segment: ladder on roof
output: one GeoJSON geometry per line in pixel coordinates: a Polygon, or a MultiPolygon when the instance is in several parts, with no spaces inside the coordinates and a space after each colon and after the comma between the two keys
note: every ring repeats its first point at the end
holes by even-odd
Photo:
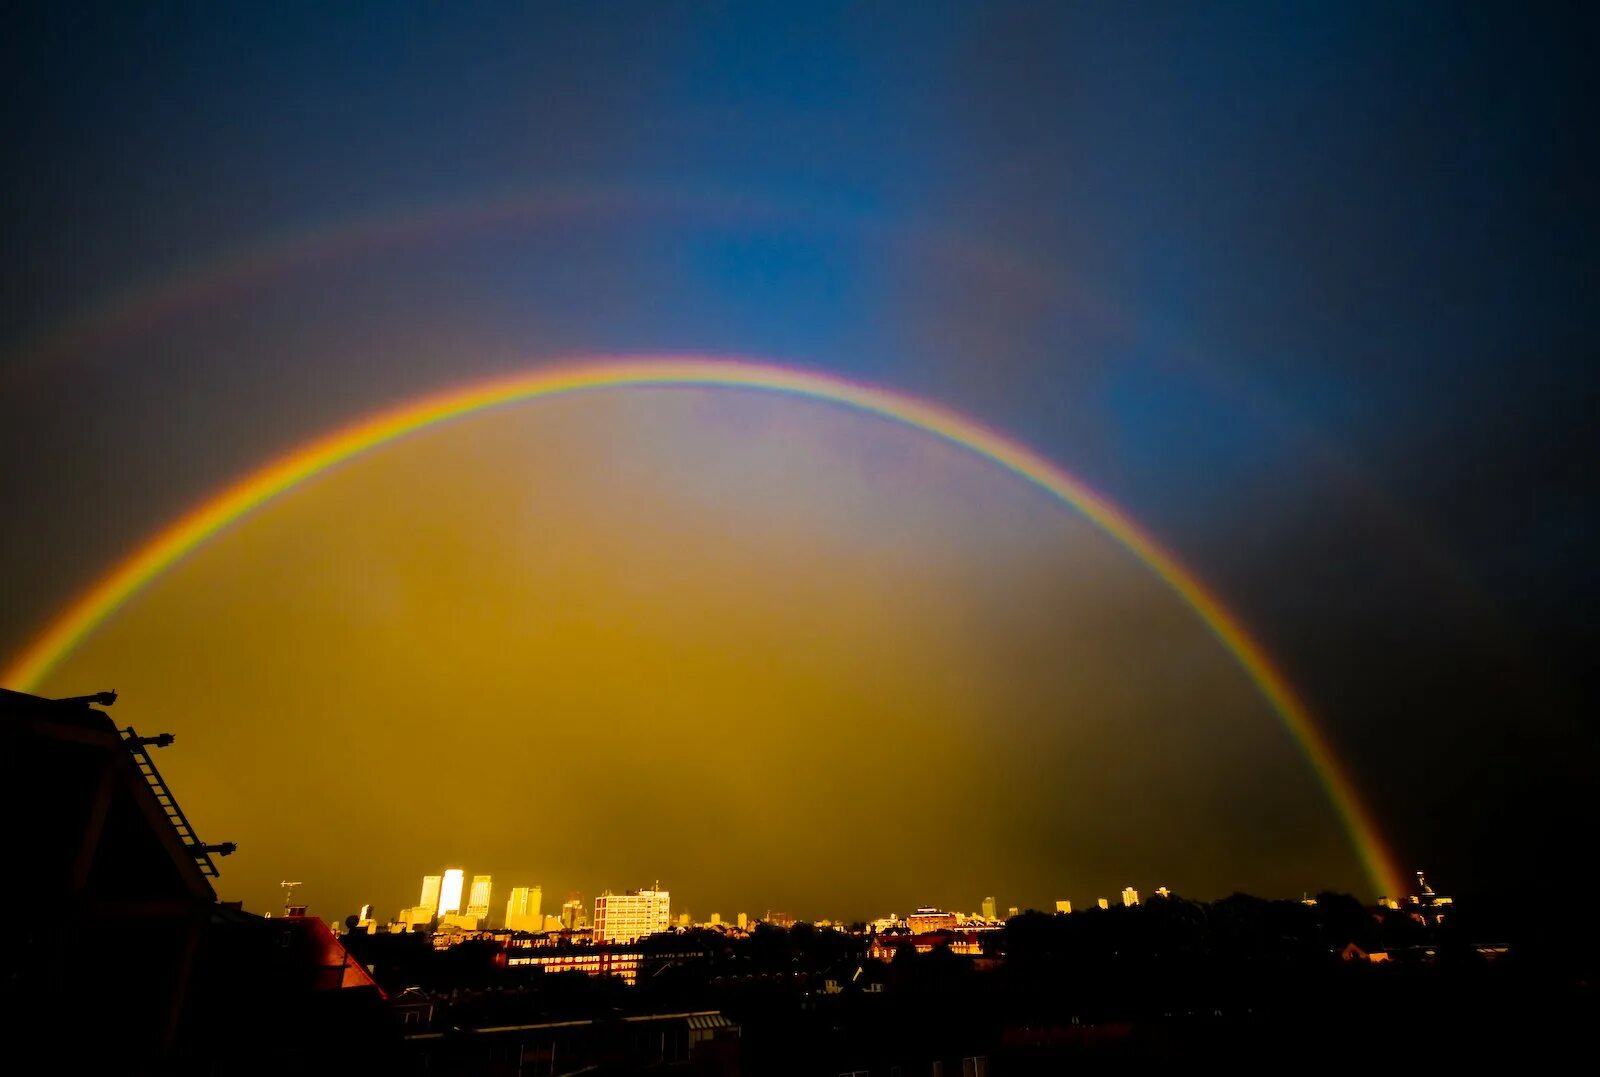
{"type": "Polygon", "coordinates": [[[224,856],[233,851],[230,845],[217,847],[207,846],[200,840],[176,801],[147,750],[147,745],[165,746],[173,741],[168,733],[157,737],[140,737],[130,725],[121,731],[123,741],[143,777],[186,848],[193,857],[202,874],[214,878],[221,874],[211,856],[213,850],[224,856]]]}

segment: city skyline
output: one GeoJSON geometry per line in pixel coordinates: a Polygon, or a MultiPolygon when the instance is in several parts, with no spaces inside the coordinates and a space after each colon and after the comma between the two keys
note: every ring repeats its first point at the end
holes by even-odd
{"type": "MultiPolygon", "coordinates": [[[[542,914],[543,884],[511,885],[503,913],[486,904],[487,914],[474,914],[470,906],[463,913],[481,920],[483,927],[509,927],[513,906],[530,926],[518,930],[549,931],[563,924],[568,909],[581,909],[588,928],[594,927],[595,898],[642,898],[647,904],[623,913],[629,925],[648,920],[664,930],[683,925],[679,914],[690,916],[689,925],[722,925],[739,928],[764,919],[773,906],[755,901],[731,916],[715,910],[697,917],[683,901],[669,902],[672,888],[658,885],[618,891],[606,887],[591,895],[569,890],[559,914],[542,914]]],[[[1105,894],[1098,894],[1074,904],[1074,898],[1058,896],[1006,907],[1003,914],[994,893],[971,900],[939,904],[887,902],[857,915],[820,913],[781,914],[783,919],[844,924],[880,920],[897,908],[907,909],[906,915],[947,915],[999,923],[1022,912],[1052,912],[1069,914],[1076,908],[1132,907],[1141,904],[1141,890],[1135,886],[1124,886],[1105,894]]],[[[1423,880],[1423,871],[1415,872],[1416,884],[1374,899],[1374,905],[1403,900],[1411,893],[1432,894],[1423,880]]],[[[1228,895],[1183,893],[1163,884],[1151,887],[1148,892],[1163,898],[1178,896],[1191,901],[1215,901],[1228,895]]],[[[401,905],[391,917],[384,905],[367,902],[361,908],[377,910],[389,919],[378,922],[389,923],[405,919],[415,909],[401,905]]],[[[438,894],[440,875],[422,875],[422,906],[426,906],[429,893],[438,894]]],[[[1296,894],[1262,895],[1279,900],[1289,900],[1336,889],[1312,886],[1296,894]]],[[[493,875],[475,873],[471,878],[488,886],[493,875]]],[[[737,903],[703,903],[702,908],[732,908],[737,903]]],[[[342,920],[331,910],[322,910],[328,916],[342,920]]],[[[461,873],[464,879],[467,868],[447,869],[461,873]]],[[[527,873],[511,874],[512,878],[528,877],[527,873]]]]}

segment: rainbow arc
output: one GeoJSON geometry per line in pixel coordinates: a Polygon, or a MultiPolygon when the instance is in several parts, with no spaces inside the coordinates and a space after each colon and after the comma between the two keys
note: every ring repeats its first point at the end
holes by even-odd
{"type": "Polygon", "coordinates": [[[51,670],[137,593],[196,548],[261,506],[338,464],[420,430],[489,409],[552,396],[609,389],[677,386],[741,389],[780,393],[832,403],[902,424],[959,445],[1023,479],[1083,514],[1164,581],[1192,610],[1241,667],[1301,747],[1342,821],[1373,885],[1388,895],[1403,893],[1402,875],[1351,780],[1306,706],[1263,648],[1207,587],[1117,506],[1051,461],[1023,445],[956,412],[928,401],[818,373],[752,362],[668,357],[594,360],[544,368],[453,388],[368,416],[305,445],[255,471],[170,523],[63,610],[0,676],[0,682],[22,690],[34,690],[51,670]]]}

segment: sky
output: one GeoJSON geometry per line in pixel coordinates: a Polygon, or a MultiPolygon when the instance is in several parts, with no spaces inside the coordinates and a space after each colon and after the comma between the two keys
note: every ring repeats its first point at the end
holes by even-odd
{"type": "MultiPolygon", "coordinates": [[[[1523,892],[1592,825],[1593,724],[1596,195],[1594,13],[1563,6],[1333,5],[484,5],[476,8],[48,4],[9,8],[3,51],[0,290],[1,653],[18,653],[53,615],[167,522],[252,469],[348,421],[418,395],[574,357],[649,353],[757,358],[860,380],[937,402],[1030,445],[1120,505],[1213,588],[1301,691],[1403,863],[1456,891],[1523,892]]],[[[50,692],[123,691],[115,717],[180,733],[167,767],[207,840],[239,839],[223,891],[264,909],[288,876],[327,914],[409,902],[418,876],[450,862],[585,895],[663,879],[692,909],[860,916],[915,904],[1040,903],[1164,884],[1196,896],[1364,886],[1308,764],[1193,614],[1085,521],[961,451],[824,406],[745,393],[628,391],[603,399],[537,402],[418,435],[270,504],[159,580],[56,671],[50,692]]]]}

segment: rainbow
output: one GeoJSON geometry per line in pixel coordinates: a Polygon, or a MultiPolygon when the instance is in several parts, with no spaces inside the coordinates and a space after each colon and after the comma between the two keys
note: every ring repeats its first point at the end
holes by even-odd
{"type": "Polygon", "coordinates": [[[1019,476],[1087,517],[1165,582],[1188,605],[1239,664],[1303,750],[1337,810],[1372,884],[1385,894],[1404,893],[1400,871],[1352,782],[1301,700],[1258,643],[1200,580],[1110,501],[1038,453],[962,415],[931,402],[818,373],[741,361],[665,357],[592,360],[548,367],[441,391],[356,421],[271,462],[173,521],[71,604],[0,675],[0,682],[25,691],[35,689],[57,664],[144,587],[206,541],[271,500],[347,460],[420,430],[491,408],[556,395],[615,388],[708,387],[766,391],[825,401],[908,426],[962,447],[1019,476]]]}
{"type": "Polygon", "coordinates": [[[532,232],[555,224],[640,218],[687,219],[730,226],[807,227],[878,243],[907,246],[916,258],[962,266],[1025,293],[1063,295],[1098,322],[1111,325],[1122,317],[1064,268],[934,229],[885,225],[876,216],[751,196],[746,192],[611,188],[515,193],[480,192],[454,200],[397,205],[354,216],[333,218],[255,239],[217,255],[200,258],[147,281],[110,294],[22,346],[0,366],[0,391],[70,361],[102,353],[183,315],[265,289],[306,269],[473,235],[499,235],[518,228],[532,232]]]}

